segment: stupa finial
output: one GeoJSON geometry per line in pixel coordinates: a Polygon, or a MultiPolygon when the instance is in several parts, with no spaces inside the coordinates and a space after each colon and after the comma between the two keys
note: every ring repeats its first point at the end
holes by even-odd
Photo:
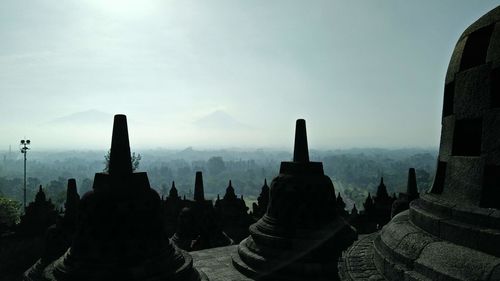
{"type": "Polygon", "coordinates": [[[413,196],[418,195],[418,190],[416,180],[416,175],[415,170],[414,168],[410,168],[409,170],[407,188],[407,193],[409,196],[413,196]]]}
{"type": "Polygon", "coordinates": [[[122,114],[118,114],[114,116],[114,120],[111,146],[109,164],[109,168],[108,170],[110,175],[118,176],[127,175],[132,173],[132,168],[130,147],[129,140],[127,122],[126,116],[122,114]]]}
{"type": "Polygon", "coordinates": [[[204,195],[204,188],[203,183],[202,172],[197,170],[195,180],[194,201],[203,201],[205,200],[204,195]]]}
{"type": "Polygon", "coordinates": [[[296,122],[295,140],[293,162],[309,162],[309,157],[307,139],[306,124],[304,119],[298,119],[296,122]]]}

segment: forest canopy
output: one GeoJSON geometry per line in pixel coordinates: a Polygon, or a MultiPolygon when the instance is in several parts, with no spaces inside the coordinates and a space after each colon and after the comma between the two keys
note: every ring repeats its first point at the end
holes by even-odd
{"type": "MultiPolygon", "coordinates": [[[[292,157],[290,152],[257,149],[248,151],[240,150],[196,150],[190,147],[184,150],[147,150],[138,152],[136,158],[140,155],[140,165],[139,170],[147,172],[151,185],[162,195],[166,196],[173,180],[181,196],[192,197],[195,171],[203,171],[206,198],[216,198],[218,194],[223,195],[230,179],[238,195],[243,195],[249,205],[259,194],[265,178],[270,182],[278,174],[281,161],[289,161],[292,157]]],[[[412,167],[416,169],[417,183],[420,190],[426,190],[430,185],[434,175],[437,154],[437,150],[427,149],[402,149],[398,150],[380,149],[352,149],[325,151],[310,150],[311,161],[323,161],[325,174],[331,177],[337,192],[341,193],[349,210],[355,202],[359,210],[369,191],[373,194],[382,176],[391,194],[406,190],[408,168],[412,167]]],[[[94,174],[106,168],[105,151],[75,151],[47,152],[32,150],[27,162],[27,192],[28,202],[33,200],[39,185],[42,185],[47,195],[58,208],[63,207],[66,194],[66,186],[68,178],[75,178],[80,195],[92,189],[94,174]]],[[[3,197],[4,213],[7,217],[16,214],[15,207],[23,199],[23,164],[21,155],[0,152],[4,156],[0,166],[0,193],[3,197]]]]}

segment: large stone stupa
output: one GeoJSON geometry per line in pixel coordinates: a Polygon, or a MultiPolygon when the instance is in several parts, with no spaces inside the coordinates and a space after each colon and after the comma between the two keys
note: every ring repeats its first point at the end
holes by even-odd
{"type": "Polygon", "coordinates": [[[66,253],[52,262],[39,263],[25,273],[25,280],[69,280],[73,281],[84,280],[100,281],[108,280],[153,281],[178,280],[189,281],[206,280],[205,276],[194,269],[190,255],[171,244],[164,228],[162,204],[158,193],[150,188],[149,181],[146,173],[133,172],[131,161],[126,115],[115,115],[108,173],[96,173],[94,181],[93,190],[85,194],[80,201],[75,233],[73,243],[66,253]]]}
{"type": "Polygon", "coordinates": [[[359,262],[359,252],[372,250],[374,264],[384,280],[402,280],[423,281],[438,280],[447,281],[500,280],[500,6],[483,16],[465,30],[456,45],[446,75],[442,116],[441,140],[436,173],[432,187],[418,199],[411,202],[409,210],[399,213],[378,234],[356,243],[345,257],[346,280],[363,280],[356,267],[370,266],[359,262]],[[361,247],[368,244],[372,238],[374,247],[361,247]]]}
{"type": "Polygon", "coordinates": [[[233,264],[237,270],[255,280],[338,280],[337,267],[337,262],[341,252],[351,245],[356,238],[356,231],[337,213],[335,191],[331,179],[323,173],[322,162],[310,162],[309,157],[306,132],[305,120],[299,119],[296,123],[296,130],[293,162],[282,162],[279,175],[271,182],[269,203],[266,213],[261,219],[249,228],[250,235],[239,244],[237,253],[233,255],[233,264]]]}

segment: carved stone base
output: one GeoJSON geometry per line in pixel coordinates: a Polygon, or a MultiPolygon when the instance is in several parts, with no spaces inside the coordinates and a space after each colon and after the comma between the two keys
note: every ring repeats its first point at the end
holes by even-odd
{"type": "MultiPolygon", "coordinates": [[[[394,217],[389,224],[384,227],[374,241],[374,262],[380,272],[389,280],[417,280],[421,281],[438,280],[462,281],[471,280],[500,280],[500,258],[488,254],[474,249],[449,242],[427,232],[410,221],[410,211],[405,211],[394,217]]],[[[469,225],[471,232],[482,231],[478,228],[473,230],[474,226],[469,225]]],[[[492,245],[493,248],[499,245],[492,245]]],[[[436,217],[438,223],[440,219],[436,217]]]]}
{"type": "Polygon", "coordinates": [[[277,236],[265,230],[276,229],[275,227],[266,228],[266,224],[272,224],[268,217],[264,217],[260,224],[255,224],[250,227],[251,235],[239,244],[238,252],[232,256],[233,264],[240,272],[256,280],[338,280],[337,264],[341,251],[348,247],[355,238],[355,232],[340,217],[316,232],[297,230],[295,237],[277,236]]]}
{"type": "Polygon", "coordinates": [[[193,262],[191,256],[182,250],[176,248],[176,253],[170,257],[168,255],[153,257],[138,264],[93,264],[80,261],[80,262],[71,261],[71,248],[61,257],[48,265],[44,265],[39,261],[31,268],[25,272],[24,280],[29,281],[57,281],[63,281],[93,280],[97,281],[112,280],[149,281],[163,281],[167,280],[190,281],[209,281],[204,273],[200,272],[193,268],[193,262]]]}

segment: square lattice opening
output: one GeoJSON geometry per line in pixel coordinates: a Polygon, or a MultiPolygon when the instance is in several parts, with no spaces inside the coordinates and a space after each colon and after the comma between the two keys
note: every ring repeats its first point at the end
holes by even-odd
{"type": "Polygon", "coordinates": [[[462,56],[460,67],[460,70],[464,70],[478,65],[484,64],[485,62],[491,36],[493,29],[494,25],[489,25],[478,30],[469,35],[466,42],[462,56]]]}
{"type": "Polygon", "coordinates": [[[479,156],[481,152],[482,128],[482,121],[481,117],[476,119],[471,119],[457,120],[455,124],[453,140],[452,155],[457,156],[479,156]]]}

